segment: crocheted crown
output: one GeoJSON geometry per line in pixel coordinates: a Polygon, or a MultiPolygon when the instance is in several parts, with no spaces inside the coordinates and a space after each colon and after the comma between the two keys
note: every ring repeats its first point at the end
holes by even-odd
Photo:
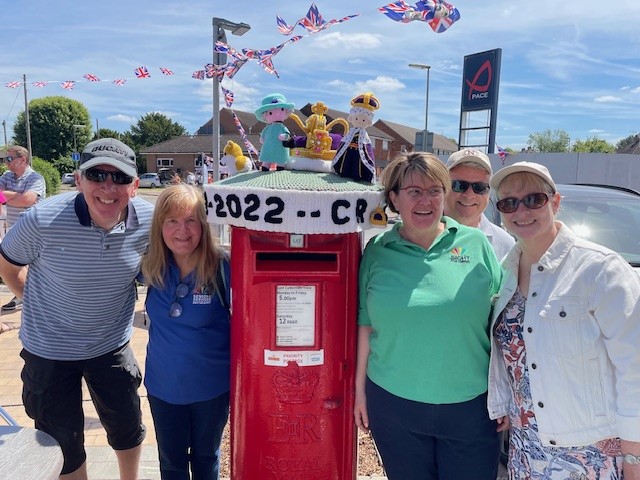
{"type": "Polygon", "coordinates": [[[360,107],[368,110],[373,111],[377,110],[380,106],[379,100],[370,92],[358,95],[351,100],[351,107],[360,107]]]}

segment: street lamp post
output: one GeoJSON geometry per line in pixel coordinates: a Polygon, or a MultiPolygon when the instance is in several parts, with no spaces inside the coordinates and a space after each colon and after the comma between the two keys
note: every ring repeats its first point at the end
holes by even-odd
{"type": "Polygon", "coordinates": [[[428,120],[429,98],[429,84],[430,76],[429,78],[430,70],[431,66],[424,64],[417,64],[413,63],[408,65],[409,67],[424,70],[427,72],[426,93],[425,121],[425,128],[423,138],[423,151],[427,152],[428,144],[428,120]]]}
{"type": "Polygon", "coordinates": [[[73,152],[76,153],[77,153],[76,133],[77,129],[79,128],[83,128],[86,126],[83,124],[74,124],[73,127],[73,152]]]}
{"type": "MultiPolygon", "coordinates": [[[[243,23],[237,23],[222,18],[214,17],[212,19],[214,52],[213,55],[213,64],[218,65],[226,64],[226,54],[215,52],[215,42],[220,41],[226,43],[226,34],[225,30],[229,30],[232,34],[241,36],[251,29],[250,25],[243,23]]],[[[213,167],[213,182],[219,180],[219,163],[220,141],[220,117],[219,94],[220,87],[218,78],[215,74],[212,79],[213,81],[213,106],[212,129],[212,145],[213,167]]],[[[203,179],[203,183],[206,183],[206,179],[203,179]]]]}

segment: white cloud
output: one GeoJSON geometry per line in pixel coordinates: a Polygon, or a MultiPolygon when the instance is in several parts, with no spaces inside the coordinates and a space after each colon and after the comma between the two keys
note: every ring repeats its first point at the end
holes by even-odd
{"type": "Polygon", "coordinates": [[[334,49],[336,48],[346,50],[368,50],[378,48],[381,46],[381,35],[365,33],[345,34],[341,32],[332,32],[323,36],[321,40],[314,43],[315,46],[325,49],[334,49]]]}
{"type": "Polygon", "coordinates": [[[107,119],[108,120],[121,123],[126,123],[131,125],[135,124],[138,120],[138,118],[122,114],[118,114],[116,115],[108,116],[107,119]]]}
{"type": "Polygon", "coordinates": [[[637,87],[633,89],[632,88],[631,93],[640,93],[640,87],[637,87]]]}
{"type": "Polygon", "coordinates": [[[620,102],[623,100],[619,97],[618,97],[610,95],[606,95],[598,97],[597,97],[593,100],[598,103],[613,103],[620,102]]]}
{"type": "Polygon", "coordinates": [[[384,92],[401,90],[407,87],[397,79],[386,76],[379,76],[374,79],[361,82],[356,82],[355,85],[356,90],[361,91],[384,92]]]}

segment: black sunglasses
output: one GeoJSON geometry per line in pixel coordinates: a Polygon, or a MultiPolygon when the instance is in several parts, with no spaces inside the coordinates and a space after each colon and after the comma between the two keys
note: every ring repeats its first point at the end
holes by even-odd
{"type": "Polygon", "coordinates": [[[5,160],[7,163],[11,163],[14,160],[19,158],[23,158],[23,156],[19,155],[21,156],[7,156],[6,155],[5,160]]]}
{"type": "Polygon", "coordinates": [[[185,298],[189,292],[189,286],[184,283],[180,283],[176,288],[176,295],[175,293],[176,300],[172,303],[170,307],[169,312],[170,317],[175,318],[180,317],[183,311],[183,307],[177,300],[185,298]]]}
{"type": "Polygon", "coordinates": [[[452,180],[452,191],[459,193],[463,193],[467,191],[470,186],[471,186],[475,194],[483,195],[489,192],[490,188],[490,184],[483,182],[470,182],[462,180],[452,180]]]}
{"type": "Polygon", "coordinates": [[[127,175],[120,171],[108,171],[102,170],[95,168],[90,168],[84,171],[84,176],[89,180],[93,182],[100,183],[106,182],[110,175],[114,184],[122,185],[131,184],[133,181],[133,177],[127,175]]]}
{"type": "Polygon", "coordinates": [[[520,203],[529,209],[537,209],[541,208],[548,203],[549,199],[548,195],[544,193],[531,193],[520,199],[513,197],[504,198],[496,203],[496,206],[499,211],[503,213],[512,213],[516,211],[520,203]]]}

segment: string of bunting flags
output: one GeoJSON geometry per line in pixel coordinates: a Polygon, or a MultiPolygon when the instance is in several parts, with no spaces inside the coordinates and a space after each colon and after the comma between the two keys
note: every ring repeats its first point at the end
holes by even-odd
{"type": "MultiPolygon", "coordinates": [[[[312,3],[305,16],[289,24],[281,17],[276,14],[276,28],[282,34],[289,37],[298,25],[305,30],[306,34],[293,36],[277,46],[265,49],[251,49],[245,48],[240,51],[221,41],[215,41],[214,52],[227,54],[228,62],[222,65],[206,64],[204,68],[193,72],[190,77],[199,80],[203,80],[215,77],[221,82],[225,76],[231,81],[246,62],[256,61],[266,72],[280,78],[272,58],[287,46],[298,42],[304,38],[357,17],[359,13],[348,15],[339,19],[324,20],[316,5],[312,3]]],[[[377,8],[377,10],[393,21],[403,23],[418,21],[426,22],[435,33],[443,33],[454,23],[460,19],[460,13],[454,6],[442,0],[421,0],[412,5],[400,0],[377,8]]],[[[82,81],[64,80],[33,81],[31,85],[38,88],[45,87],[50,84],[57,84],[65,90],[73,90],[77,83],[88,83],[109,82],[122,88],[130,78],[126,77],[104,80],[92,73],[85,73],[82,81]]],[[[249,153],[258,156],[258,151],[251,143],[239,119],[232,108],[234,97],[234,92],[221,86],[227,108],[231,110],[234,122],[249,153]]],[[[151,77],[151,73],[146,66],[139,66],[133,70],[136,79],[146,79],[151,77]]],[[[162,66],[158,68],[163,76],[171,76],[175,73],[169,68],[162,66]]],[[[9,88],[18,88],[24,83],[20,81],[12,81],[4,84],[9,88]]]]}
{"type": "MultiPolygon", "coordinates": [[[[308,36],[325,30],[330,27],[358,17],[359,13],[348,15],[340,19],[324,20],[316,5],[312,3],[306,15],[289,25],[282,17],[276,15],[276,26],[278,31],[284,35],[291,35],[296,27],[300,26],[306,30],[306,35],[297,35],[274,47],[263,49],[244,49],[240,52],[222,42],[216,42],[214,48],[216,52],[228,54],[230,61],[223,65],[205,64],[204,69],[193,71],[191,78],[202,80],[216,76],[220,79],[225,76],[231,80],[244,64],[251,60],[256,61],[268,73],[280,76],[273,64],[272,58],[286,46],[297,42],[308,36]]],[[[443,33],[455,22],[460,19],[460,13],[454,6],[442,0],[423,0],[411,5],[401,0],[376,8],[391,20],[402,23],[421,21],[428,23],[435,33],[443,33]]],[[[134,69],[135,77],[124,77],[105,80],[92,73],[83,74],[83,80],[51,80],[30,82],[32,86],[39,88],[52,84],[58,84],[62,89],[71,90],[79,83],[90,83],[107,82],[123,87],[130,78],[145,79],[151,77],[151,73],[146,66],[140,66],[134,69]]],[[[169,68],[162,66],[158,68],[163,76],[171,76],[175,73],[169,68]]],[[[8,88],[19,88],[23,81],[10,81],[3,85],[8,88]]]]}

